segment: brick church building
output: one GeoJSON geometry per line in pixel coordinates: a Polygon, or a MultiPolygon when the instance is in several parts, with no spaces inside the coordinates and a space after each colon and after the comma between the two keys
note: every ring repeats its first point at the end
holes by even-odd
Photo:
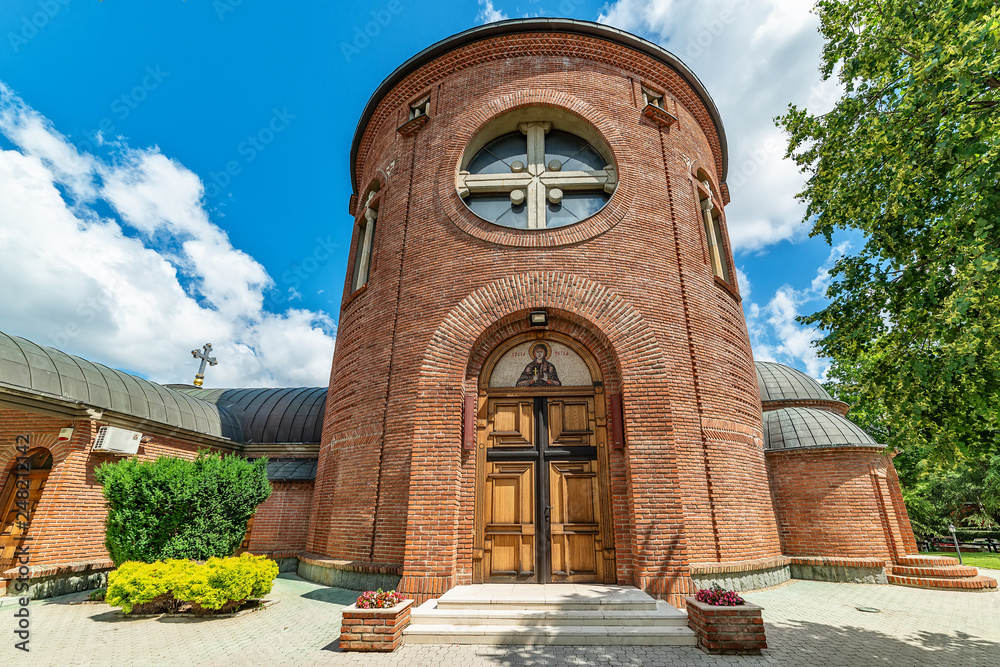
{"type": "MultiPolygon", "coordinates": [[[[32,574],[57,590],[90,585],[110,566],[103,548],[101,495],[91,470],[112,455],[92,448],[99,426],[110,424],[145,434],[138,456],[192,455],[200,446],[271,459],[274,491],[254,519],[245,548],[275,555],[305,578],[346,587],[393,586],[422,601],[458,585],[483,582],[629,584],[681,606],[681,597],[714,580],[744,591],[795,578],[935,585],[943,576],[917,581],[901,559],[917,552],[890,453],[844,417],[848,410],[803,373],[779,364],[753,362],[727,230],[727,141],[718,109],[693,71],[659,46],[607,26],[572,20],[528,18],[482,26],[445,39],[400,65],[373,93],[358,124],[350,155],[353,233],[329,388],[253,390],[160,386],[15,337],[0,335],[0,466],[10,471],[17,437],[28,437],[47,478],[34,502],[32,574]]],[[[23,534],[5,522],[3,557],[23,534]]],[[[988,585],[971,575],[946,579],[968,589],[988,585]]]]}

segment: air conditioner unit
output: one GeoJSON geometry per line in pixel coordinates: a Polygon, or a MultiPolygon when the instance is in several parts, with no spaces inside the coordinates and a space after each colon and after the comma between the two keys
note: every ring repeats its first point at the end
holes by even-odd
{"type": "Polygon", "coordinates": [[[139,432],[108,426],[103,426],[99,430],[92,449],[94,451],[131,455],[137,453],[142,436],[139,432]]]}

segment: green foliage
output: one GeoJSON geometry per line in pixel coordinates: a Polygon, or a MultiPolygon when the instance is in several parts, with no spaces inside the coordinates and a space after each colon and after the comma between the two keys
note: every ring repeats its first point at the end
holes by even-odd
{"type": "Polygon", "coordinates": [[[1000,240],[1000,5],[994,0],[820,0],[816,7],[826,41],[822,71],[824,78],[837,77],[846,92],[830,112],[820,115],[793,106],[777,121],[789,134],[789,154],[809,176],[800,198],[807,203],[806,219],[813,221],[812,233],[831,241],[835,230],[858,230],[865,234],[864,248],[839,260],[832,271],[828,307],[801,320],[818,326],[825,336],[817,343],[821,353],[833,359],[833,375],[851,378],[852,392],[880,416],[889,446],[920,447],[935,461],[954,461],[958,455],[991,456],[1000,453],[1000,240]]]}
{"type": "Polygon", "coordinates": [[[233,609],[246,600],[259,598],[269,593],[279,570],[275,562],[262,556],[243,554],[239,557],[221,559],[212,557],[205,563],[176,559],[152,563],[126,562],[110,574],[105,601],[112,606],[121,607],[126,614],[131,613],[136,606],[147,604],[159,599],[168,598],[174,601],[190,603],[196,611],[209,610],[233,609]]]}
{"type": "Polygon", "coordinates": [[[951,464],[936,463],[919,448],[912,448],[899,455],[895,462],[900,475],[904,499],[914,532],[920,537],[949,536],[948,524],[967,529],[975,528],[996,529],[1000,522],[1000,507],[993,481],[1000,472],[1000,456],[967,458],[959,456],[957,461],[951,464]]]}
{"type": "Polygon", "coordinates": [[[240,457],[201,452],[194,461],[164,456],[150,462],[128,459],[98,467],[94,475],[102,485],[108,508],[105,545],[115,564],[131,561],[151,562],[167,559],[203,559],[230,556],[245,537],[246,525],[258,505],[270,495],[271,490],[266,471],[266,458],[250,462],[240,457]]]}

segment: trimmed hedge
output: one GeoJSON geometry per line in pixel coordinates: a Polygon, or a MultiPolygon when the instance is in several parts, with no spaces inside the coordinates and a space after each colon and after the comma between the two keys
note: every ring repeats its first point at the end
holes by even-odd
{"type": "Polygon", "coordinates": [[[195,460],[162,456],[154,461],[141,462],[135,458],[99,465],[94,475],[102,485],[108,508],[105,543],[108,552],[116,565],[129,561],[153,562],[170,559],[204,559],[231,556],[244,539],[248,520],[271,492],[266,469],[266,457],[250,462],[239,456],[200,452],[195,460]]]}
{"type": "Polygon", "coordinates": [[[193,612],[200,613],[211,611],[226,612],[234,610],[249,599],[257,599],[269,593],[279,572],[277,563],[265,557],[242,554],[241,556],[223,559],[211,558],[205,563],[176,559],[153,563],[127,562],[110,574],[105,601],[112,606],[121,607],[124,613],[151,613],[179,611],[183,603],[189,603],[193,612]]]}

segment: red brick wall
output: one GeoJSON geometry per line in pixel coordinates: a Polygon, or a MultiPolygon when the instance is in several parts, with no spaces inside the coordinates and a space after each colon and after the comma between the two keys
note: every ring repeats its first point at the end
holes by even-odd
{"type": "Polygon", "coordinates": [[[548,307],[554,330],[573,331],[609,369],[622,391],[628,448],[611,459],[619,579],[667,596],[687,593],[686,563],[761,558],[781,555],[767,484],[756,380],[738,297],[715,282],[708,261],[692,169],[704,168],[719,190],[720,145],[704,105],[676,72],[646,56],[595,38],[560,35],[520,35],[481,41],[448,53],[408,76],[382,100],[363,137],[355,166],[362,189],[375,180],[383,184],[368,287],[353,297],[347,293],[353,266],[349,266],[330,388],[308,549],[332,557],[405,564],[403,590],[438,594],[467,576],[474,491],[470,488],[474,459],[460,448],[462,394],[476,384],[467,372],[533,308],[548,307]],[[534,105],[563,107],[599,129],[612,148],[622,180],[604,210],[576,226],[528,234],[489,225],[466,210],[454,189],[455,166],[469,140],[489,121],[513,109],[534,105]],[[637,100],[641,82],[664,90],[678,121],[666,130],[643,118],[637,100]],[[397,135],[409,102],[428,91],[432,93],[430,122],[412,138],[397,135]]]}
{"type": "Polygon", "coordinates": [[[894,467],[882,449],[845,447],[810,450],[769,451],[767,457],[773,498],[784,553],[789,556],[815,556],[857,558],[874,557],[890,563],[899,556],[918,552],[899,489],[894,467]]]}
{"type": "Polygon", "coordinates": [[[313,495],[313,481],[296,481],[294,482],[271,482],[272,490],[271,496],[260,505],[255,513],[249,543],[247,550],[254,553],[263,553],[293,551],[300,551],[305,549],[309,518],[313,495]]]}
{"type": "MultiPolygon", "coordinates": [[[[15,449],[14,438],[19,435],[30,435],[31,447],[46,447],[53,454],[53,465],[31,523],[29,534],[33,539],[31,565],[38,565],[108,559],[104,544],[104,523],[106,509],[101,487],[94,477],[94,469],[105,462],[121,460],[119,456],[89,451],[100,424],[92,421],[54,418],[20,410],[0,408],[0,468],[4,482],[14,463],[15,449]],[[67,442],[59,442],[57,438],[60,428],[74,427],[73,439],[67,442]]],[[[141,460],[151,460],[163,455],[194,458],[199,446],[174,439],[153,435],[150,443],[140,446],[138,456],[141,460]]]]}

